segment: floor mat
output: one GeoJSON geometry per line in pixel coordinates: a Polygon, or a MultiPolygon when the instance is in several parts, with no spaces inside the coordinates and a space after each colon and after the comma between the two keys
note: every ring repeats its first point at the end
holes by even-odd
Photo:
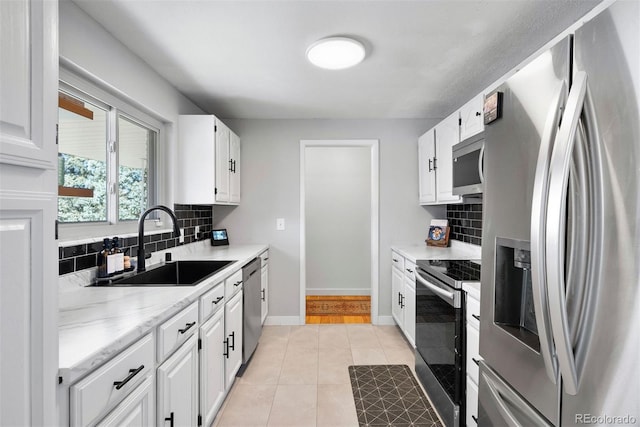
{"type": "Polygon", "coordinates": [[[371,310],[370,297],[366,296],[315,296],[306,298],[306,315],[310,316],[315,315],[369,315],[371,310]]]}
{"type": "Polygon", "coordinates": [[[408,366],[404,365],[363,365],[348,367],[358,420],[360,427],[377,426],[402,427],[406,426],[425,427],[442,427],[441,423],[408,366]]]}

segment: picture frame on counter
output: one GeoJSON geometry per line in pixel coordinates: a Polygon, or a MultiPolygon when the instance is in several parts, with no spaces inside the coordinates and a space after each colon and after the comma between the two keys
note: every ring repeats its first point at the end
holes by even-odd
{"type": "Polygon", "coordinates": [[[226,229],[215,229],[211,231],[210,239],[211,241],[211,246],[229,246],[228,234],[226,229]]]}

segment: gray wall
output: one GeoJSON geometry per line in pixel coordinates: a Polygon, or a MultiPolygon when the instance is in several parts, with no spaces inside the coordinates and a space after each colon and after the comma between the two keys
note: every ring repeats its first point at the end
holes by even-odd
{"type": "Polygon", "coordinates": [[[307,295],[369,295],[371,287],[371,149],[367,147],[305,147],[305,203],[306,283],[307,295]]]}
{"type": "Polygon", "coordinates": [[[418,204],[417,138],[440,120],[224,120],[241,137],[242,195],[241,205],[236,207],[214,206],[214,223],[229,229],[231,243],[251,243],[262,242],[270,244],[270,316],[299,316],[300,283],[299,278],[300,172],[299,157],[300,139],[380,139],[380,211],[379,316],[391,316],[391,279],[390,248],[392,244],[423,243],[431,216],[443,218],[445,214],[444,207],[424,208],[418,204]],[[286,219],[286,230],[276,231],[276,219],[280,217],[286,219]]]}

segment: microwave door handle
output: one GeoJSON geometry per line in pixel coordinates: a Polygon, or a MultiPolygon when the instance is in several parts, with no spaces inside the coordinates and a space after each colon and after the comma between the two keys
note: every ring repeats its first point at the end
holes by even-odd
{"type": "Polygon", "coordinates": [[[451,302],[451,304],[455,304],[455,295],[453,292],[449,292],[439,287],[434,285],[427,281],[418,273],[415,276],[417,281],[419,282],[430,290],[438,295],[443,298],[451,302]]]}
{"type": "Polygon", "coordinates": [[[484,156],[485,148],[484,143],[481,148],[479,157],[478,162],[478,168],[479,178],[481,183],[484,184],[484,175],[483,170],[484,156]]]}
{"type": "Polygon", "coordinates": [[[535,175],[532,201],[531,224],[531,274],[535,316],[537,329],[540,341],[540,350],[548,377],[555,385],[558,377],[558,367],[555,352],[549,314],[546,264],[545,259],[545,234],[549,176],[549,165],[560,118],[562,103],[566,96],[566,84],[561,81],[556,89],[556,93],[551,103],[542,134],[535,175]]]}

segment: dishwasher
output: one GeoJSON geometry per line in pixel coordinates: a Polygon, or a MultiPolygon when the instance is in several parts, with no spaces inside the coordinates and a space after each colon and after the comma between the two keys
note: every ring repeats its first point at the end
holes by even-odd
{"type": "Polygon", "coordinates": [[[262,331],[261,312],[261,260],[259,257],[254,259],[243,267],[243,362],[237,376],[242,376],[257,346],[262,331]]]}

